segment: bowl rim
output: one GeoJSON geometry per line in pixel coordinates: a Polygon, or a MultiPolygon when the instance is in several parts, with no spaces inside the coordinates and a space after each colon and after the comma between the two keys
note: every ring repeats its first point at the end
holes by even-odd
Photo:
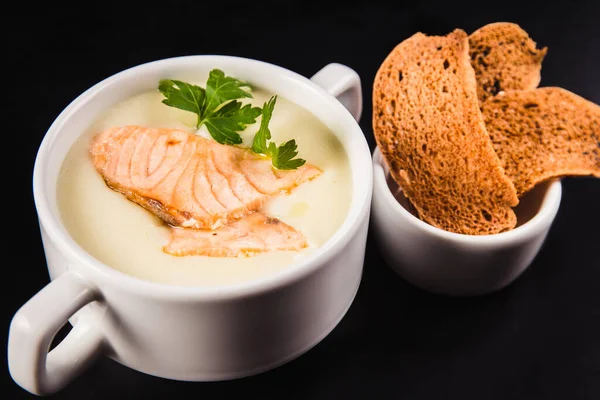
{"type": "Polygon", "coordinates": [[[387,183],[383,155],[377,146],[373,153],[374,190],[383,200],[388,210],[395,213],[415,228],[435,237],[460,244],[484,247],[492,247],[507,246],[524,242],[535,236],[543,235],[556,216],[560,205],[562,194],[562,185],[559,179],[550,184],[538,211],[532,218],[523,224],[509,231],[487,235],[471,235],[452,232],[433,226],[421,220],[412,214],[396,200],[387,183]]]}
{"type": "Polygon", "coordinates": [[[99,278],[103,279],[103,283],[109,282],[128,292],[134,292],[141,295],[162,298],[213,300],[231,299],[259,294],[292,284],[326,265],[334,257],[341,252],[351,239],[355,237],[370,211],[373,182],[371,153],[365,136],[358,123],[346,108],[332,95],[308,78],[286,68],[267,62],[249,58],[228,55],[209,54],[180,56],[155,60],[130,67],[105,78],[78,95],[56,118],[47,131],[39,147],[35,161],[33,176],[33,191],[36,210],[40,224],[62,254],[76,262],[72,269],[88,269],[94,273],[94,279],[88,279],[92,285],[99,278]],[[48,204],[45,177],[51,147],[55,137],[59,135],[70,116],[107,87],[117,81],[130,81],[138,75],[164,67],[195,62],[204,65],[214,62],[233,62],[245,64],[250,68],[264,68],[263,74],[282,74],[290,84],[308,86],[313,96],[320,96],[330,103],[340,118],[352,121],[352,129],[348,130],[351,140],[359,146],[359,159],[351,162],[365,164],[364,168],[370,169],[370,173],[362,174],[365,180],[357,182],[353,172],[352,183],[364,188],[357,200],[352,203],[340,228],[322,245],[304,259],[283,270],[260,278],[233,284],[206,287],[202,286],[184,286],[150,281],[127,274],[111,267],[93,257],[77,244],[66,230],[58,215],[53,214],[48,204]]]}

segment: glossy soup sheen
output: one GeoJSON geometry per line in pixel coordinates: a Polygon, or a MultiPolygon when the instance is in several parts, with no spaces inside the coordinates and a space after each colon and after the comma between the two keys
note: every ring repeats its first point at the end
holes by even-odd
{"type": "MultiPolygon", "coordinates": [[[[298,144],[299,156],[323,170],[322,175],[294,189],[291,194],[276,196],[267,202],[264,209],[266,214],[278,218],[302,232],[309,243],[309,247],[300,251],[275,251],[250,257],[220,258],[201,256],[176,257],[162,252],[162,246],[168,239],[168,229],[157,217],[107,187],[99,173],[94,169],[89,152],[90,142],[94,135],[108,128],[128,124],[155,127],[179,128],[195,133],[196,115],[161,104],[163,97],[158,91],[150,91],[128,99],[114,106],[101,116],[74,144],[62,165],[57,188],[58,203],[62,219],[68,231],[79,245],[97,259],[120,271],[146,280],[177,285],[209,286],[233,284],[262,277],[291,267],[327,241],[343,223],[350,205],[352,188],[349,160],[340,142],[328,128],[309,112],[279,96],[270,125],[273,140],[279,144],[294,138],[298,144]]],[[[260,120],[241,133],[245,146],[250,146],[260,120]]],[[[255,89],[251,103],[260,107],[272,95],[255,89]]],[[[204,127],[199,133],[209,137],[204,127]]]]}

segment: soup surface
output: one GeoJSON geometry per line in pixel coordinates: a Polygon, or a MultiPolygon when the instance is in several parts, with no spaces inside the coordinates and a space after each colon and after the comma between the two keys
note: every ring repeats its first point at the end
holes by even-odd
{"type": "MultiPolygon", "coordinates": [[[[320,176],[295,188],[291,193],[278,195],[268,200],[263,209],[264,214],[278,218],[301,232],[308,240],[308,247],[299,251],[274,251],[247,257],[228,258],[224,257],[190,256],[178,257],[164,253],[162,247],[169,239],[169,228],[157,217],[108,187],[93,165],[89,151],[91,140],[98,133],[109,128],[124,125],[139,125],[150,127],[176,128],[196,132],[194,114],[161,104],[163,97],[158,91],[150,91],[128,99],[110,108],[72,146],[62,166],[57,187],[58,204],[63,222],[69,232],[79,245],[97,259],[116,269],[139,278],[162,283],[192,286],[211,286],[233,284],[262,277],[282,270],[301,260],[327,241],[343,223],[349,209],[352,189],[351,173],[348,158],[340,142],[328,128],[309,112],[279,96],[269,127],[274,141],[279,144],[291,139],[297,140],[299,156],[323,171],[320,176]]],[[[259,127],[259,118],[256,124],[250,125],[241,134],[245,146],[250,147],[255,133],[259,127]]],[[[264,91],[255,89],[249,102],[260,107],[272,96],[264,91]]],[[[201,127],[197,134],[210,138],[205,128],[201,127]]]]}

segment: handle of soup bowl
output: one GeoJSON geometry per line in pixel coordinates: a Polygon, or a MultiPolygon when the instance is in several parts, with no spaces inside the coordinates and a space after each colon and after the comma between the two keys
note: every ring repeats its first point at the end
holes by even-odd
{"type": "Polygon", "coordinates": [[[337,63],[332,63],[327,65],[310,78],[311,80],[323,88],[329,93],[337,98],[349,111],[358,123],[362,113],[362,96],[361,81],[359,76],[354,70],[347,66],[337,63]]]}
{"type": "Polygon", "coordinates": [[[33,394],[47,395],[58,391],[86,369],[104,350],[104,338],[100,331],[86,318],[79,318],[65,339],[55,348],[48,352],[52,339],[61,327],[79,310],[86,305],[100,298],[99,292],[73,272],[66,272],[51,282],[34,296],[18,310],[11,321],[8,344],[8,359],[11,376],[22,387],[33,394]]]}

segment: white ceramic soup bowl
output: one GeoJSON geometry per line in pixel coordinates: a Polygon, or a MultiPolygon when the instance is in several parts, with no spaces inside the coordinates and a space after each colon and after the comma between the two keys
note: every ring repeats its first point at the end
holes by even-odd
{"type": "Polygon", "coordinates": [[[139,371],[161,377],[192,381],[224,380],[259,373],[295,358],[319,342],[336,326],[352,303],[361,279],[368,226],[372,188],[372,168],[369,147],[357,122],[362,108],[360,80],[354,70],[339,64],[329,64],[310,79],[280,67],[255,60],[225,56],[188,56],[155,61],[123,71],[93,86],[70,104],[50,127],[40,147],[35,165],[33,181],[34,195],[51,282],[18,310],[11,322],[8,345],[8,361],[12,378],[26,390],[39,395],[56,392],[85,369],[97,356],[106,355],[120,363],[139,371]],[[313,113],[338,137],[350,159],[353,188],[350,208],[343,225],[322,247],[301,262],[273,275],[244,283],[217,287],[182,287],[145,281],[122,273],[100,262],[84,251],[69,235],[59,217],[56,192],[57,179],[62,162],[74,141],[107,108],[135,94],[154,89],[161,78],[183,79],[217,67],[231,75],[286,98],[313,113]],[[69,319],[74,328],[57,347],[48,353],[48,348],[55,333],[69,319]]]}
{"type": "Polygon", "coordinates": [[[539,185],[521,199],[515,210],[518,219],[517,228],[499,234],[478,236],[453,233],[435,227],[419,219],[408,210],[408,202],[389,174],[388,167],[378,147],[373,154],[374,189],[372,206],[374,233],[383,257],[389,266],[408,282],[425,290],[440,294],[453,295],[480,295],[496,291],[508,285],[521,275],[534,259],[543,244],[559,208],[562,190],[560,181],[548,182],[539,185]]]}

